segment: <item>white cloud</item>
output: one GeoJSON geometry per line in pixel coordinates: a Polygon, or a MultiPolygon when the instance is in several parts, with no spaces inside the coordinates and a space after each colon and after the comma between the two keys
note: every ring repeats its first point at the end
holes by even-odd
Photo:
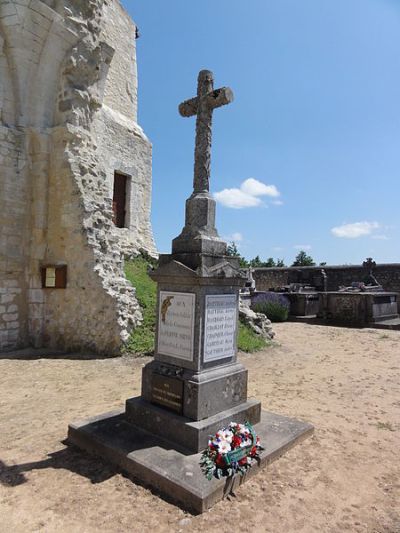
{"type": "Polygon", "coordinates": [[[277,197],[281,195],[275,185],[267,185],[253,178],[247,178],[242,184],[240,188],[243,192],[252,196],[264,196],[277,197]]]}
{"type": "Polygon", "coordinates": [[[312,248],[312,246],[308,244],[296,244],[298,245],[294,245],[294,249],[301,251],[310,251],[312,248]]]}
{"type": "Polygon", "coordinates": [[[267,185],[253,178],[248,178],[241,184],[240,188],[224,189],[222,191],[214,193],[214,197],[218,202],[227,207],[238,209],[249,207],[259,207],[264,205],[260,197],[263,196],[268,196],[274,198],[279,197],[280,193],[275,185],[267,185]]]}
{"type": "Polygon", "coordinates": [[[284,203],[283,201],[279,200],[273,200],[271,203],[274,205],[278,206],[282,206],[284,203]]]}
{"type": "Polygon", "coordinates": [[[232,240],[236,242],[240,242],[243,241],[243,236],[240,232],[236,232],[232,234],[232,240]]]}
{"type": "Polygon", "coordinates": [[[243,241],[243,235],[239,232],[234,232],[234,233],[224,236],[223,237],[224,240],[228,242],[234,242],[237,244],[243,241]]]}
{"type": "Polygon", "coordinates": [[[257,207],[262,205],[262,201],[258,198],[245,193],[239,189],[233,188],[235,189],[225,189],[219,192],[214,193],[214,197],[218,202],[227,207],[238,209],[249,207],[257,207]]]}
{"type": "Polygon", "coordinates": [[[331,229],[331,233],[335,236],[341,238],[357,238],[363,236],[371,235],[372,232],[377,229],[380,228],[380,224],[377,222],[372,222],[364,221],[362,222],[357,222],[349,224],[344,224],[340,226],[335,227],[331,229]]]}

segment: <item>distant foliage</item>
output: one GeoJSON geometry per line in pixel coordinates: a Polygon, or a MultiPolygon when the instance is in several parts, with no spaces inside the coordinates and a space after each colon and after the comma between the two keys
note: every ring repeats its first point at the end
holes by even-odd
{"type": "Polygon", "coordinates": [[[248,268],[249,264],[247,260],[239,253],[236,243],[233,241],[228,245],[227,250],[227,255],[232,257],[236,257],[239,258],[239,264],[240,268],[248,268]]]}
{"type": "Polygon", "coordinates": [[[315,266],[315,262],[311,256],[307,255],[305,251],[301,250],[297,255],[292,265],[293,267],[302,266],[315,266]]]}
{"type": "Polygon", "coordinates": [[[289,314],[290,306],[289,300],[286,296],[272,292],[267,292],[256,295],[252,300],[251,308],[256,312],[265,314],[272,322],[282,322],[287,320],[289,314]]]}
{"type": "Polygon", "coordinates": [[[249,261],[241,255],[235,242],[233,241],[227,246],[227,255],[233,257],[239,257],[239,263],[241,268],[247,268],[251,267],[254,268],[277,267],[285,267],[284,260],[282,259],[276,259],[276,261],[271,257],[266,260],[268,261],[262,261],[258,255],[254,258],[249,261]]]}

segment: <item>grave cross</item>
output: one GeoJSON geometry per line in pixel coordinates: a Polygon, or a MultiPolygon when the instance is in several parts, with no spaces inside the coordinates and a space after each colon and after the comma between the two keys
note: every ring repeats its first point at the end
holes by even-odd
{"type": "Polygon", "coordinates": [[[213,85],[214,84],[213,73],[207,70],[201,70],[198,77],[197,97],[185,101],[179,105],[179,112],[184,117],[188,117],[197,115],[196,126],[195,158],[193,187],[194,193],[209,192],[210,167],[211,153],[212,125],[212,114],[214,109],[233,102],[233,93],[230,88],[224,87],[214,90],[213,85]]]}

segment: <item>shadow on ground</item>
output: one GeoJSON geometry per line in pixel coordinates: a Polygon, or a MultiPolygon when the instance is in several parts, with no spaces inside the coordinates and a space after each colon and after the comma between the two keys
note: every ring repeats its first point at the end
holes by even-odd
{"type": "Polygon", "coordinates": [[[118,355],[101,355],[89,352],[79,353],[69,353],[60,351],[45,349],[26,348],[20,350],[9,352],[0,353],[0,360],[4,359],[13,360],[26,360],[49,359],[85,360],[106,359],[121,357],[118,355]]]}
{"type": "Polygon", "coordinates": [[[107,480],[116,474],[116,470],[112,468],[98,457],[94,458],[83,452],[72,447],[69,447],[49,454],[47,458],[43,460],[9,466],[0,459],[0,484],[11,487],[15,487],[28,482],[25,473],[35,470],[50,469],[48,468],[68,470],[88,479],[93,483],[100,483],[107,480]]]}

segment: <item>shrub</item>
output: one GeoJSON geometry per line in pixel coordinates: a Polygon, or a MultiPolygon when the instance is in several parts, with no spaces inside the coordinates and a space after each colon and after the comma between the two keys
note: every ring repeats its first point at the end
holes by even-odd
{"type": "Polygon", "coordinates": [[[146,257],[141,256],[125,262],[125,273],[127,278],[136,289],[136,296],[141,308],[143,316],[143,323],[132,331],[129,339],[126,345],[126,352],[145,355],[154,352],[154,340],[156,308],[156,284],[149,276],[147,271],[149,266],[154,262],[146,257]]]}
{"type": "Polygon", "coordinates": [[[252,298],[252,303],[251,307],[253,311],[264,314],[273,322],[282,322],[287,320],[289,314],[290,302],[286,296],[272,292],[264,292],[266,293],[261,293],[252,298]]]}
{"type": "Polygon", "coordinates": [[[269,343],[262,337],[258,335],[248,326],[240,322],[239,321],[238,344],[238,349],[247,353],[251,353],[259,351],[268,346],[269,343]]]}

